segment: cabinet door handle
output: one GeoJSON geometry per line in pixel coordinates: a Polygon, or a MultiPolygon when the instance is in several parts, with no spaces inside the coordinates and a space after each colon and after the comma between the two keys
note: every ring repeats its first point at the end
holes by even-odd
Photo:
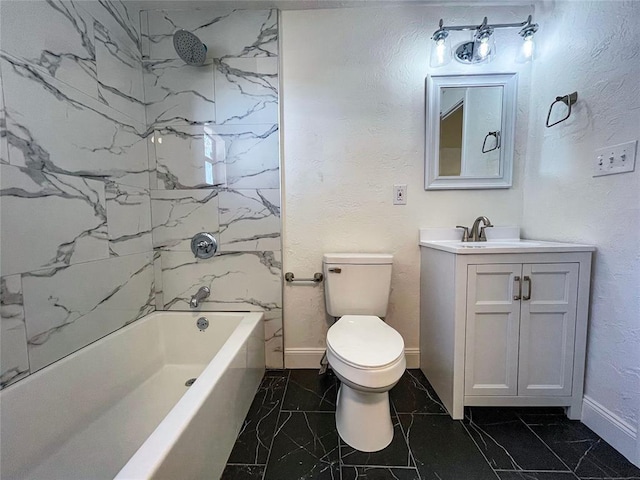
{"type": "Polygon", "coordinates": [[[514,295],[513,300],[519,300],[521,299],[522,289],[522,285],[520,276],[514,276],[514,282],[517,282],[518,286],[518,291],[517,295],[514,295]]]}
{"type": "Polygon", "coordinates": [[[523,281],[528,283],[528,291],[526,295],[521,298],[526,301],[531,299],[532,291],[532,282],[530,277],[528,276],[524,276],[523,279],[523,281]]]}

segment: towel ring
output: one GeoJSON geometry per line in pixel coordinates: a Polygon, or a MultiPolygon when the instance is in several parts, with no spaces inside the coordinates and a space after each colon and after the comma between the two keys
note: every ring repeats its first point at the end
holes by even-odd
{"type": "Polygon", "coordinates": [[[572,110],[572,105],[576,103],[578,95],[577,91],[572,93],[564,96],[560,96],[556,97],[555,101],[550,106],[546,121],[546,127],[548,128],[556,125],[563,122],[569,118],[571,114],[572,110]],[[566,116],[558,121],[551,124],[549,122],[554,105],[559,102],[564,103],[568,108],[568,112],[566,116]]]}
{"type": "Polygon", "coordinates": [[[486,153],[499,149],[501,145],[500,144],[500,131],[493,131],[495,132],[490,132],[485,136],[482,147],[482,153],[486,153]],[[492,136],[495,137],[496,141],[495,147],[485,150],[487,140],[492,136]]]}

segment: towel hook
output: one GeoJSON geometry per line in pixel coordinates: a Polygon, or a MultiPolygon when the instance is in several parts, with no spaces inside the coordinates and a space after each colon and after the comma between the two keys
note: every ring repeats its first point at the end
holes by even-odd
{"type": "Polygon", "coordinates": [[[482,153],[487,153],[500,148],[500,131],[495,131],[493,132],[489,132],[485,137],[482,147],[482,153]],[[485,150],[487,140],[492,136],[495,137],[496,142],[494,147],[489,149],[485,150]]]}
{"type": "Polygon", "coordinates": [[[556,97],[555,101],[550,106],[546,121],[546,127],[548,128],[556,125],[566,120],[570,117],[572,110],[572,105],[577,102],[578,95],[577,91],[572,93],[564,96],[560,96],[556,97]],[[558,121],[551,124],[549,124],[553,107],[558,102],[564,103],[568,108],[568,112],[566,116],[558,121]]]}

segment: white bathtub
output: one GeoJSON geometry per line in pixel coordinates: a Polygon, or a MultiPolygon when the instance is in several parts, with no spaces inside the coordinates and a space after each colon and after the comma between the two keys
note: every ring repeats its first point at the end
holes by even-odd
{"type": "Polygon", "coordinates": [[[181,312],[161,312],[152,314],[82,349],[0,392],[0,479],[86,480],[113,479],[219,479],[264,372],[264,337],[261,313],[181,312]],[[195,320],[204,315],[211,324],[204,332],[199,331],[195,320]],[[185,382],[195,376],[198,380],[190,387],[185,386],[185,382]]]}

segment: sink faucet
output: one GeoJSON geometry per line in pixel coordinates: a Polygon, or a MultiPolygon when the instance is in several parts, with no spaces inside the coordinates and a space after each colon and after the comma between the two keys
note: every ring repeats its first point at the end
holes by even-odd
{"type": "Polygon", "coordinates": [[[474,222],[469,233],[469,237],[468,241],[472,241],[475,242],[479,241],[481,242],[486,241],[485,228],[493,226],[489,219],[485,216],[479,216],[474,222]],[[484,227],[480,227],[480,222],[484,223],[484,227]]]}
{"type": "Polygon", "coordinates": [[[198,308],[199,304],[199,302],[203,300],[209,296],[210,294],[210,290],[207,286],[202,286],[191,298],[190,303],[190,307],[193,309],[198,308]]]}

